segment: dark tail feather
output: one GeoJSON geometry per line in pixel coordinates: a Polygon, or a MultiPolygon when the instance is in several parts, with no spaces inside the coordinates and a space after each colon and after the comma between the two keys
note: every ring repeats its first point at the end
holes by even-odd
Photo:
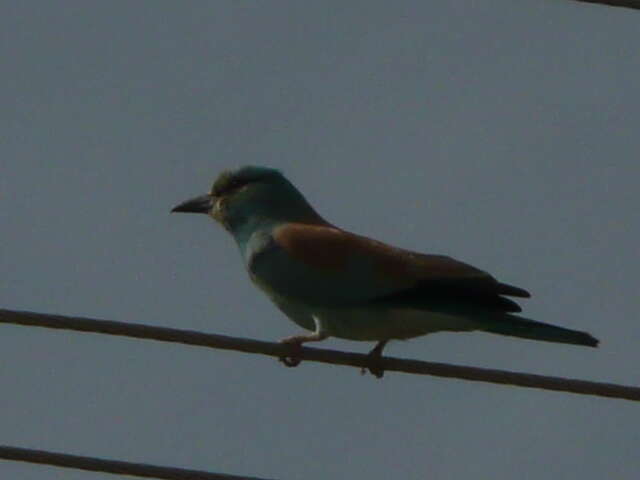
{"type": "Polygon", "coordinates": [[[498,293],[501,295],[511,296],[525,298],[530,298],[531,294],[527,291],[521,288],[507,284],[503,283],[498,283],[498,293]]]}
{"type": "Polygon", "coordinates": [[[487,320],[481,330],[499,334],[536,340],[597,347],[599,341],[588,333],[564,328],[532,320],[522,318],[512,315],[506,315],[500,318],[487,320]]]}

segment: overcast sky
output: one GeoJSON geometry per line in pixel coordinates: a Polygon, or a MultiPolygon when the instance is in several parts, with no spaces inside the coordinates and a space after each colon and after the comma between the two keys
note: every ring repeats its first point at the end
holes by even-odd
{"type": "MultiPolygon", "coordinates": [[[[557,0],[432,2],[416,1],[108,1],[66,0],[62,2],[0,2],[0,307],[127,321],[269,340],[299,332],[248,280],[232,238],[204,216],[168,215],[172,205],[207,190],[221,169],[250,163],[281,168],[326,218],[344,228],[410,249],[452,255],[534,293],[524,303],[526,316],[591,333],[602,340],[599,350],[473,333],[439,334],[389,345],[388,355],[638,385],[638,319],[640,126],[640,57],[638,46],[640,12],[557,0]]],[[[307,363],[290,370],[265,357],[122,338],[0,325],[0,444],[278,479],[464,479],[473,478],[636,479],[640,468],[640,407],[632,402],[392,373],[380,381],[355,369],[307,363]]],[[[105,475],[0,461],[0,477],[25,480],[113,478],[105,475]]],[[[331,339],[326,347],[366,352],[373,345],[331,339]]]]}

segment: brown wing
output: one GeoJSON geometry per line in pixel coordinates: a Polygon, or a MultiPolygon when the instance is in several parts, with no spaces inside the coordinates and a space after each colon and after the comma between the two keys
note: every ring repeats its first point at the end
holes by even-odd
{"type": "Polygon", "coordinates": [[[372,266],[372,274],[366,281],[373,301],[420,301],[437,298],[495,308],[502,311],[520,311],[519,305],[503,296],[530,297],[529,293],[520,288],[498,282],[495,278],[486,272],[447,256],[423,254],[391,246],[375,240],[348,232],[329,225],[290,224],[276,229],[273,235],[275,242],[292,256],[305,264],[337,276],[343,276],[350,261],[366,259],[372,266]]]}

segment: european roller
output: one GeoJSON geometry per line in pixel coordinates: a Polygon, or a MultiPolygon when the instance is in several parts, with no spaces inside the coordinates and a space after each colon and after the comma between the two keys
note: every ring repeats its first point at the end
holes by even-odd
{"type": "Polygon", "coordinates": [[[239,248],[244,265],[253,283],[262,290],[285,315],[308,332],[288,337],[280,341],[291,346],[291,355],[281,359],[289,366],[297,366],[302,343],[319,341],[332,337],[353,340],[378,342],[369,354],[369,371],[381,378],[380,358],[387,341],[395,339],[407,339],[441,331],[482,331],[529,339],[595,347],[599,341],[589,334],[520,317],[514,314],[521,311],[519,305],[508,297],[531,297],[526,290],[499,281],[487,272],[444,255],[423,254],[396,247],[341,229],[322,218],[293,184],[277,170],[258,166],[247,166],[221,173],[208,193],[177,205],[172,211],[207,214],[222,225],[234,238],[239,248]]]}

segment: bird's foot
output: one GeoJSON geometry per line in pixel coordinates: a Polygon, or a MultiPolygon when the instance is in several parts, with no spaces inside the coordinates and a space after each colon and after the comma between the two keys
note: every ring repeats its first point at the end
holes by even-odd
{"type": "Polygon", "coordinates": [[[367,370],[374,376],[380,380],[384,375],[384,369],[382,365],[382,351],[387,342],[388,341],[381,341],[369,352],[367,362],[367,366],[361,368],[361,374],[365,375],[367,370]]]}
{"type": "Polygon", "coordinates": [[[302,344],[308,342],[318,342],[326,339],[328,335],[325,328],[320,319],[314,316],[314,320],[316,327],[315,331],[309,334],[301,334],[290,336],[279,341],[282,344],[288,345],[289,352],[279,358],[279,359],[286,367],[293,367],[297,366],[301,363],[302,351],[302,344]]]}
{"type": "Polygon", "coordinates": [[[294,367],[298,366],[301,362],[302,342],[298,336],[292,336],[280,340],[280,343],[286,345],[288,348],[289,352],[283,356],[279,357],[279,361],[283,363],[286,367],[294,367]]]}
{"type": "Polygon", "coordinates": [[[361,368],[361,374],[365,375],[367,371],[380,380],[384,375],[384,369],[381,364],[381,356],[377,355],[373,355],[369,354],[368,357],[367,366],[361,368]]]}

